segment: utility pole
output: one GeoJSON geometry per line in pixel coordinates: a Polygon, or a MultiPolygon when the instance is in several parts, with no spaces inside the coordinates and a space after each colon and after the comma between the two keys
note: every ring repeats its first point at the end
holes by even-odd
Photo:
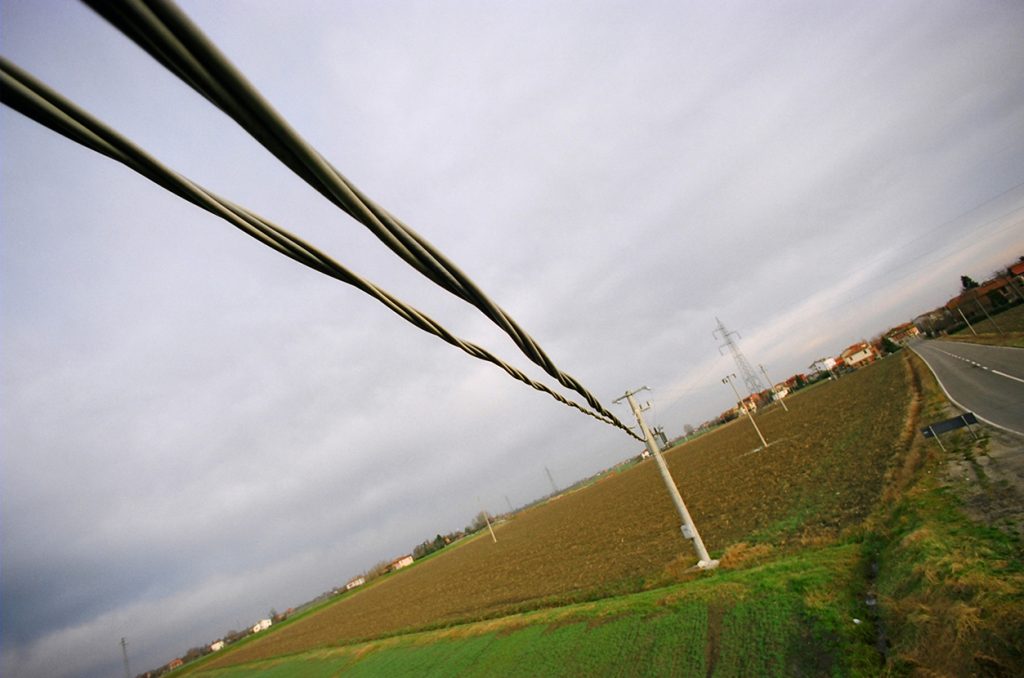
{"type": "Polygon", "coordinates": [[[773,394],[774,399],[780,403],[785,411],[788,412],[788,408],[782,398],[779,398],[778,393],[773,381],[769,377],[763,365],[759,364],[760,369],[765,378],[771,386],[771,390],[773,394]]]}
{"type": "Polygon", "coordinates": [[[696,567],[704,570],[715,569],[720,561],[711,559],[687,509],[679,491],[671,476],[657,443],[642,416],[642,410],[633,397],[638,392],[649,389],[645,386],[635,391],[627,391],[624,396],[614,401],[616,403],[627,400],[642,431],[648,450],[655,459],[662,477],[682,521],[681,531],[684,538],[692,541],[699,559],[696,567]]]}
{"type": "Polygon", "coordinates": [[[555,482],[549,469],[545,465],[544,469],[551,485],[553,491],[553,495],[556,495],[560,492],[555,482]]]}
{"type": "Polygon", "coordinates": [[[766,441],[754,420],[752,413],[748,410],[745,404],[741,398],[732,380],[737,376],[734,374],[730,374],[722,379],[722,383],[728,383],[731,387],[745,415],[747,415],[764,447],[766,448],[770,445],[766,441]]]}
{"type": "Polygon", "coordinates": [[[1003,334],[1003,332],[999,326],[981,303],[979,299],[975,296],[974,300],[977,306],[981,309],[983,313],[996,329],[999,334],[1003,334]]]}
{"type": "Polygon", "coordinates": [[[513,508],[509,499],[507,495],[503,495],[505,500],[508,507],[509,513],[510,515],[513,511],[513,508]]]}
{"type": "Polygon", "coordinates": [[[484,509],[479,497],[477,497],[478,503],[481,507],[481,512],[485,519],[486,524],[493,542],[496,543],[496,537],[490,522],[488,512],[484,509]]]}
{"type": "Polygon", "coordinates": [[[733,335],[740,337],[738,332],[727,330],[722,322],[716,317],[718,325],[712,336],[721,335],[721,338],[725,343],[719,347],[720,355],[723,348],[728,348],[732,354],[738,370],[743,379],[746,387],[751,395],[762,392],[765,388],[739,348],[738,344],[732,339],[733,335]]]}
{"type": "Polygon", "coordinates": [[[977,333],[971,324],[967,319],[962,310],[958,305],[957,310],[968,327],[971,331],[973,335],[977,336],[977,333]]]}
{"type": "Polygon", "coordinates": [[[123,636],[120,641],[121,646],[123,655],[123,662],[124,666],[125,678],[131,678],[128,655],[127,654],[127,641],[123,636]]]}

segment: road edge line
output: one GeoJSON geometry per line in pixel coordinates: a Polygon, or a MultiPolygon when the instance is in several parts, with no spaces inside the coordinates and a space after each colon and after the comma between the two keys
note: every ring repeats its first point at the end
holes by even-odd
{"type": "MultiPolygon", "coordinates": [[[[969,412],[971,411],[956,400],[950,394],[935,371],[924,356],[923,357],[912,344],[909,348],[924,362],[949,401],[964,412],[969,412]]],[[[978,419],[991,426],[1018,436],[1024,436],[1024,433],[1001,425],[991,421],[976,413],[973,413],[978,419]]]]}

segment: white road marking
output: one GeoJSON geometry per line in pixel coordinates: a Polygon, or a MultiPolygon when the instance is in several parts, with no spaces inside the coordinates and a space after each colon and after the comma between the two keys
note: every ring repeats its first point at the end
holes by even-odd
{"type": "Polygon", "coordinates": [[[1019,382],[1024,383],[1024,379],[993,369],[969,359],[946,351],[941,349],[935,349],[947,355],[958,359],[1002,377],[1008,378],[1019,382]]]}

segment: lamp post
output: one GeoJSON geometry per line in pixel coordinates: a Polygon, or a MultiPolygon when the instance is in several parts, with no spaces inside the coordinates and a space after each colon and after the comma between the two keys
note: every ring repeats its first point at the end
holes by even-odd
{"type": "Polygon", "coordinates": [[[722,383],[728,383],[732,389],[743,411],[748,417],[764,447],[767,448],[769,445],[756,424],[752,415],[741,398],[732,380],[737,377],[733,372],[722,379],[722,383]]]}
{"type": "Polygon", "coordinates": [[[778,392],[773,381],[771,380],[762,364],[759,364],[759,368],[764,375],[769,384],[770,384],[774,399],[779,402],[782,406],[784,410],[788,412],[788,408],[785,403],[783,399],[778,396],[778,392]]]}

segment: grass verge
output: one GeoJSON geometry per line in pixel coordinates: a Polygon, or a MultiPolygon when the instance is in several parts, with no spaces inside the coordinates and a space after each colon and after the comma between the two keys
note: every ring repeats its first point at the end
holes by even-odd
{"type": "Polygon", "coordinates": [[[211,678],[288,678],[300,676],[576,676],[580,675],[657,676],[719,676],[868,675],[880,666],[862,598],[862,560],[860,543],[847,543],[788,556],[752,567],[749,558],[733,558],[734,564],[746,569],[721,571],[686,583],[647,592],[454,627],[201,672],[197,674],[211,678]]]}
{"type": "MultiPolygon", "coordinates": [[[[936,443],[917,436],[907,457],[898,490],[872,519],[865,544],[878,565],[877,591],[888,659],[884,675],[1015,676],[1024,674],[1024,551],[1017,531],[968,517],[963,496],[1006,492],[1006,486],[991,481],[974,456],[983,452],[986,440],[974,441],[966,432],[943,437],[946,453],[936,443]],[[949,469],[966,465],[972,472],[970,479],[951,474],[949,469]]],[[[911,359],[921,385],[921,419],[929,420],[947,417],[949,406],[927,368],[914,355],[911,359]]]]}

